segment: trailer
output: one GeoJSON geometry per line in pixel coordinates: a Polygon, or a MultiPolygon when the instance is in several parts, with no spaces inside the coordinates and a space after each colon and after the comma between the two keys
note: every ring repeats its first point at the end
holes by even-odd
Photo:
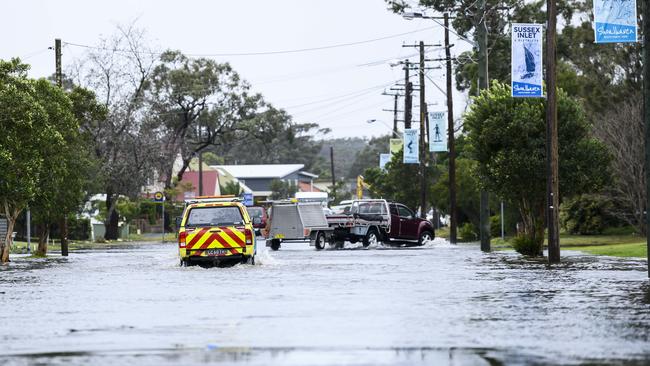
{"type": "Polygon", "coordinates": [[[269,217],[270,227],[268,234],[267,246],[271,247],[272,250],[278,250],[283,242],[309,240],[311,245],[320,249],[324,248],[324,243],[331,234],[333,230],[329,225],[321,204],[317,202],[300,202],[296,200],[290,200],[288,201],[277,201],[272,204],[269,217]],[[316,245],[317,241],[320,241],[322,245],[316,245]]]}

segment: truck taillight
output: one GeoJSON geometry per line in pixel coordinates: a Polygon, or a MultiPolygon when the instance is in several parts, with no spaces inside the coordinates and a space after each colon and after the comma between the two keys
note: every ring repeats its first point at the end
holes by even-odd
{"type": "Polygon", "coordinates": [[[253,244],[253,240],[252,236],[253,236],[252,232],[250,229],[246,229],[244,230],[245,234],[245,237],[246,245],[251,245],[253,244]]]}
{"type": "Polygon", "coordinates": [[[187,232],[185,231],[183,231],[179,233],[179,238],[178,240],[179,248],[185,248],[186,246],[186,242],[187,232]]]}

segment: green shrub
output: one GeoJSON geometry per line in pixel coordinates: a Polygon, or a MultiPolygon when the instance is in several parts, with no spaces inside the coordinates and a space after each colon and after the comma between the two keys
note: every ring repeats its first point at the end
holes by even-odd
{"type": "Polygon", "coordinates": [[[613,226],[617,226],[617,220],[610,213],[614,206],[613,202],[608,198],[604,196],[595,194],[584,194],[569,199],[562,203],[560,210],[560,222],[563,229],[572,234],[589,235],[598,234],[602,234],[607,227],[613,226]]]}
{"type": "Polygon", "coordinates": [[[478,240],[478,232],[477,228],[471,223],[467,222],[460,226],[460,227],[458,231],[459,236],[462,241],[474,241],[478,240]]]}
{"type": "Polygon", "coordinates": [[[490,234],[492,238],[497,238],[501,236],[501,219],[500,214],[489,217],[491,218],[490,219],[490,234]]]}
{"type": "Polygon", "coordinates": [[[537,256],[539,252],[539,247],[537,243],[533,240],[523,235],[516,235],[512,240],[512,245],[515,250],[519,253],[523,255],[530,256],[537,256]]]}

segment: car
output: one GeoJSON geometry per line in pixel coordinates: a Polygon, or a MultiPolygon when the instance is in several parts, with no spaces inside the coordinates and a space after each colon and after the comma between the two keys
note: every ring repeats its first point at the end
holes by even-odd
{"type": "Polygon", "coordinates": [[[211,264],[215,265],[225,262],[238,262],[255,264],[256,242],[254,224],[261,224],[260,218],[251,219],[245,206],[235,198],[228,196],[211,196],[186,201],[186,205],[179,223],[178,240],[178,247],[181,266],[187,266],[196,264],[203,265],[211,264]]]}
{"type": "Polygon", "coordinates": [[[265,208],[260,206],[248,206],[246,208],[250,217],[254,220],[257,218],[259,219],[259,222],[254,224],[255,232],[257,236],[261,235],[267,224],[268,216],[265,208]]]}

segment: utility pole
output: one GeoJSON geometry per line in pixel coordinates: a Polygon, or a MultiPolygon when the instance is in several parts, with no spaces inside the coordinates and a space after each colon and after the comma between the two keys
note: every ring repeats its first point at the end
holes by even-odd
{"type": "Polygon", "coordinates": [[[448,127],[449,169],[449,190],[450,212],[450,243],[457,244],[457,216],[456,185],[455,146],[454,125],[452,79],[452,64],[450,48],[449,23],[449,14],[444,12],[445,38],[446,70],[446,83],[448,127]]]}
{"type": "Polygon", "coordinates": [[[412,88],[413,90],[412,84],[409,79],[410,77],[409,73],[410,69],[410,63],[408,59],[405,62],[405,68],[404,66],[405,74],[405,104],[404,115],[405,129],[411,129],[412,111],[412,88]]]}
{"type": "Polygon", "coordinates": [[[332,184],[332,192],[334,197],[336,197],[336,182],[334,166],[334,151],[333,146],[330,146],[330,156],[332,184]]]}
{"type": "MultiPolygon", "coordinates": [[[[61,40],[57,38],[55,41],[55,76],[56,84],[59,88],[63,88],[62,70],[61,63],[61,40]]],[[[68,231],[67,212],[63,212],[63,218],[61,221],[60,233],[61,247],[61,252],[62,256],[68,256],[69,252],[68,243],[68,231]]]]}
{"type": "Polygon", "coordinates": [[[650,65],[648,64],[650,61],[650,6],[647,1],[643,3],[643,118],[645,122],[645,179],[646,185],[645,189],[646,195],[646,213],[645,217],[646,227],[646,238],[648,250],[648,276],[650,279],[650,215],[647,214],[650,209],[650,65]]]}
{"type": "Polygon", "coordinates": [[[397,127],[398,119],[398,102],[399,94],[394,94],[394,102],[393,117],[394,115],[393,125],[392,138],[394,139],[398,138],[398,125],[397,127]]]}
{"type": "Polygon", "coordinates": [[[559,188],[558,165],[558,139],[557,116],[556,91],[556,32],[557,10],[555,0],[547,0],[547,13],[548,19],[546,48],[547,46],[547,67],[546,71],[547,97],[546,115],[547,179],[547,215],[548,241],[548,259],[551,264],[560,262],[559,229],[558,225],[559,213],[559,188]]]}
{"type": "MultiPolygon", "coordinates": [[[[485,20],[486,4],[486,0],[480,0],[480,4],[478,8],[482,10],[482,14],[479,14],[480,20],[476,28],[479,58],[478,63],[478,77],[479,91],[488,88],[488,62],[487,39],[487,26],[485,20]]],[[[489,199],[488,192],[483,189],[480,192],[480,236],[481,250],[488,253],[491,249],[490,238],[489,203],[489,199]]]]}
{"type": "Polygon", "coordinates": [[[425,71],[425,62],[424,41],[419,41],[420,62],[419,66],[420,100],[420,140],[419,144],[420,150],[419,152],[420,156],[420,184],[421,188],[420,197],[420,214],[421,218],[426,218],[426,194],[427,188],[426,169],[426,149],[425,136],[426,112],[424,69],[425,71]]]}

